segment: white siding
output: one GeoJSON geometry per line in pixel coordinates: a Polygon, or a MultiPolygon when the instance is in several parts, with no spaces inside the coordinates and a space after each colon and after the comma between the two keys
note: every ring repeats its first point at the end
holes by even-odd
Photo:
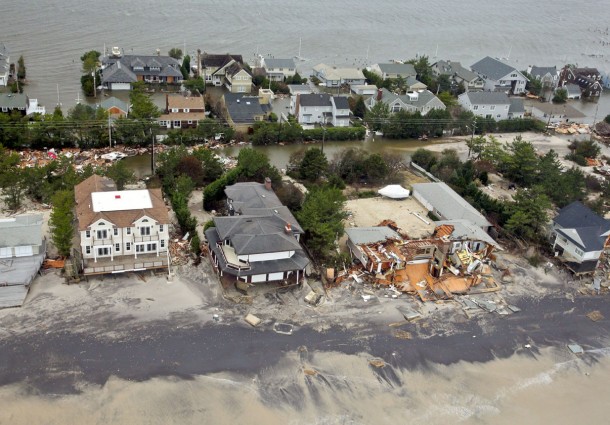
{"type": "Polygon", "coordinates": [[[277,252],[257,254],[247,255],[241,255],[237,257],[243,261],[253,262],[270,261],[270,260],[285,259],[292,257],[294,255],[294,251],[286,251],[282,252],[277,252]]]}
{"type": "Polygon", "coordinates": [[[131,90],[131,84],[129,83],[111,83],[110,85],[110,89],[113,90],[131,90]]]}
{"type": "Polygon", "coordinates": [[[282,272],[279,272],[275,273],[270,273],[268,279],[269,281],[282,280],[284,277],[284,273],[282,272]]]}
{"type": "Polygon", "coordinates": [[[263,275],[252,275],[251,278],[251,282],[254,283],[261,282],[265,282],[267,279],[267,275],[265,274],[261,274],[263,275]]]}
{"type": "Polygon", "coordinates": [[[32,246],[18,246],[14,248],[16,258],[17,257],[29,256],[33,255],[33,251],[32,246]]]}

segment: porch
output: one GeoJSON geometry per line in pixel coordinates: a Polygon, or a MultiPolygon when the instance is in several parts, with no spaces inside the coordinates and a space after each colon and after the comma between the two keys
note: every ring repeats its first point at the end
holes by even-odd
{"type": "Polygon", "coordinates": [[[133,255],[121,256],[115,256],[112,260],[108,257],[98,257],[96,262],[92,259],[84,259],[83,270],[83,276],[113,273],[121,273],[133,271],[150,270],[157,269],[168,268],[170,260],[168,251],[160,254],[158,257],[156,253],[142,254],[138,254],[137,259],[133,255]]]}

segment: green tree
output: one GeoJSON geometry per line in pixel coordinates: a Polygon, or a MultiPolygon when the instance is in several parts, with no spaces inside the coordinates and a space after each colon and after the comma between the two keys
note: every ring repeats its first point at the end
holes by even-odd
{"type": "Polygon", "coordinates": [[[151,95],[145,92],[145,84],[142,82],[137,82],[132,84],[132,89],[130,93],[130,101],[131,105],[129,115],[132,118],[140,120],[151,120],[160,116],[160,111],[151,99],[151,95]]]}
{"type": "Polygon", "coordinates": [[[530,74],[525,71],[521,71],[521,72],[528,80],[526,83],[526,90],[530,93],[537,96],[541,94],[542,90],[542,82],[538,79],[534,77],[530,74]]]}
{"type": "Polygon", "coordinates": [[[551,208],[551,203],[545,194],[531,190],[527,191],[520,189],[514,196],[514,201],[509,207],[510,217],[506,223],[505,229],[517,236],[530,240],[541,239],[542,230],[548,221],[547,211],[551,208]]]}
{"type": "Polygon", "coordinates": [[[69,257],[71,252],[73,235],[73,225],[74,217],[73,213],[74,199],[73,191],[69,190],[63,190],[55,193],[52,198],[52,202],[53,208],[51,212],[49,223],[51,230],[51,234],[53,242],[61,256],[69,257]]]}
{"type": "Polygon", "coordinates": [[[131,183],[135,181],[135,176],[133,172],[127,167],[123,161],[116,161],[113,165],[107,168],[105,172],[105,175],[110,178],[114,181],[116,185],[118,190],[124,190],[125,184],[131,183]]]}
{"type": "Polygon", "coordinates": [[[4,171],[0,176],[0,187],[4,196],[4,200],[8,209],[14,211],[20,208],[22,203],[25,186],[23,173],[18,168],[14,167],[4,171]]]}
{"type": "Polygon", "coordinates": [[[95,83],[99,83],[101,80],[101,73],[99,65],[99,60],[101,53],[92,49],[81,56],[82,68],[81,86],[86,96],[95,96],[95,83]],[[93,76],[94,72],[96,74],[95,81],[93,76]]]}
{"type": "Polygon", "coordinates": [[[376,103],[373,107],[366,112],[364,120],[372,131],[376,131],[381,130],[383,126],[390,116],[390,111],[388,105],[380,101],[376,103]]]}
{"type": "Polygon", "coordinates": [[[182,50],[179,48],[171,48],[168,53],[168,57],[169,56],[177,60],[183,59],[182,58],[183,53],[182,50]]]}
{"type": "Polygon", "coordinates": [[[364,118],[366,114],[366,108],[363,96],[358,96],[358,97],[355,104],[353,112],[354,116],[361,118],[364,118]]]}
{"type": "Polygon", "coordinates": [[[223,165],[217,155],[213,153],[213,151],[204,147],[199,148],[194,150],[193,155],[201,162],[203,170],[203,174],[202,178],[204,183],[208,183],[220,178],[224,170],[223,165]]]}
{"type": "Polygon", "coordinates": [[[605,122],[609,124],[610,124],[610,114],[608,115],[604,118],[604,120],[605,122]]]}
{"type": "Polygon", "coordinates": [[[457,105],[457,100],[450,92],[446,91],[443,91],[439,93],[438,98],[447,107],[449,107],[457,105]]]}
{"type": "Polygon", "coordinates": [[[195,77],[186,80],[182,83],[184,87],[194,93],[204,94],[205,90],[205,84],[204,80],[200,77],[195,77]]]}
{"type": "Polygon", "coordinates": [[[328,187],[321,187],[319,188],[313,188],[307,195],[300,211],[297,212],[297,218],[305,232],[304,237],[305,243],[315,257],[326,260],[332,256],[335,246],[335,241],[343,235],[344,230],[343,221],[347,216],[343,209],[345,198],[339,189],[328,187]]]}
{"type": "Polygon", "coordinates": [[[304,180],[314,182],[318,180],[326,174],[328,169],[328,161],[321,149],[315,148],[310,148],[305,151],[303,158],[299,166],[299,177],[304,180]]]}
{"type": "Polygon", "coordinates": [[[567,90],[563,88],[560,88],[556,90],[552,100],[554,104],[555,103],[566,103],[568,98],[568,94],[567,90]]]}
{"type": "Polygon", "coordinates": [[[373,183],[379,183],[386,179],[390,172],[390,169],[387,164],[383,156],[379,154],[375,153],[368,156],[364,163],[364,166],[366,170],[366,175],[368,180],[373,183]]]}
{"type": "Polygon", "coordinates": [[[504,165],[506,170],[506,177],[518,184],[524,187],[530,187],[535,181],[538,168],[538,157],[535,149],[531,142],[525,141],[518,135],[512,142],[507,144],[507,149],[509,154],[504,165]]]}
{"type": "Polygon", "coordinates": [[[17,76],[18,80],[22,81],[25,80],[26,76],[26,69],[24,59],[22,55],[21,55],[18,60],[18,65],[17,76]]]}
{"type": "Polygon", "coordinates": [[[190,73],[191,69],[190,68],[190,63],[191,59],[189,55],[185,55],[181,66],[181,71],[183,75],[183,79],[186,80],[189,78],[190,73]]]}
{"type": "Polygon", "coordinates": [[[432,167],[437,161],[436,155],[431,151],[424,148],[418,148],[411,157],[411,161],[429,171],[430,171],[432,167]]]}

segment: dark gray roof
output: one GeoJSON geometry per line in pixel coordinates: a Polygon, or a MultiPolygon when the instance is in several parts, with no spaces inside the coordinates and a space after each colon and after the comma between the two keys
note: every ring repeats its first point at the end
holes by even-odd
{"type": "Polygon", "coordinates": [[[222,67],[227,64],[232,60],[234,60],[239,63],[243,64],[243,59],[241,55],[228,54],[209,54],[204,52],[201,57],[202,67],[211,67],[218,68],[222,67]]]}
{"type": "Polygon", "coordinates": [[[376,226],[374,227],[366,227],[346,228],[345,231],[349,239],[356,245],[367,244],[382,242],[388,239],[402,239],[400,235],[397,232],[386,226],[376,226]]]}
{"type": "Polygon", "coordinates": [[[462,94],[461,96],[467,96],[471,104],[476,105],[500,105],[502,104],[507,105],[511,104],[510,99],[506,93],[500,92],[495,92],[481,91],[479,92],[467,92],[462,94]]]}
{"type": "Polygon", "coordinates": [[[510,102],[509,113],[524,113],[525,109],[523,99],[519,98],[509,98],[510,102]]]}
{"type": "Polygon", "coordinates": [[[408,76],[414,76],[417,74],[413,65],[413,64],[388,63],[379,63],[378,65],[382,72],[389,74],[396,74],[406,78],[408,76]]]}
{"type": "Polygon", "coordinates": [[[28,215],[22,215],[11,218],[4,218],[0,219],[0,247],[11,247],[33,245],[41,245],[43,237],[42,232],[42,227],[43,217],[39,214],[32,214],[28,215]]]}
{"type": "Polygon", "coordinates": [[[333,96],[333,100],[337,109],[349,109],[349,105],[348,100],[346,97],[333,96]]]}
{"type": "Polygon", "coordinates": [[[219,265],[223,272],[235,276],[247,276],[290,271],[303,270],[309,264],[309,260],[304,252],[300,249],[295,251],[294,255],[289,258],[284,259],[255,262],[250,262],[250,269],[244,270],[237,270],[227,266],[218,244],[221,240],[219,236],[216,228],[212,227],[205,231],[206,238],[212,250],[216,255],[219,265]]]}
{"type": "Polygon", "coordinates": [[[417,183],[412,185],[414,195],[419,194],[446,218],[450,220],[457,219],[465,219],[470,221],[480,227],[488,227],[491,225],[483,215],[445,183],[441,182],[439,183],[417,183]]]}
{"type": "Polygon", "coordinates": [[[16,109],[20,109],[27,110],[28,100],[26,94],[10,93],[2,93],[0,96],[0,108],[16,109]]]}
{"type": "Polygon", "coordinates": [[[264,63],[266,68],[272,68],[270,69],[281,68],[288,68],[295,69],[295,64],[293,59],[282,59],[268,58],[264,58],[264,63]]]}
{"type": "Polygon", "coordinates": [[[466,81],[471,81],[477,78],[477,74],[463,67],[460,62],[450,61],[438,61],[435,65],[439,73],[443,75],[448,75],[452,76],[455,75],[461,78],[466,81]]]}
{"type": "Polygon", "coordinates": [[[470,67],[475,72],[486,77],[494,80],[498,80],[503,77],[504,77],[512,72],[517,71],[514,67],[508,65],[496,59],[487,56],[470,67]]]}
{"type": "MultiPolygon", "coordinates": [[[[381,101],[386,104],[390,105],[396,101],[396,99],[400,99],[401,102],[407,105],[411,105],[417,108],[422,108],[434,99],[437,99],[435,95],[428,90],[424,90],[416,93],[412,93],[412,97],[408,94],[402,95],[398,95],[389,91],[385,88],[382,89],[382,97],[381,101]]],[[[439,99],[439,103],[442,104],[439,99]]]]}
{"type": "Polygon", "coordinates": [[[293,215],[287,207],[283,205],[273,190],[267,190],[264,184],[256,182],[240,182],[225,188],[226,199],[231,202],[236,213],[246,215],[256,215],[260,216],[267,215],[274,215],[278,216],[286,222],[290,223],[294,232],[303,234],[303,230],[293,215]]]}
{"type": "Polygon", "coordinates": [[[253,123],[256,119],[253,117],[265,114],[266,112],[260,104],[259,98],[255,96],[246,96],[242,94],[232,93],[225,93],[224,98],[228,113],[234,123],[253,123]]]}
{"type": "Polygon", "coordinates": [[[285,231],[285,221],[279,217],[274,215],[258,216],[243,215],[239,216],[216,217],[213,219],[218,234],[221,240],[230,240],[232,246],[238,255],[243,255],[275,252],[300,250],[301,248],[297,240],[292,233],[288,235],[285,231]]]}
{"type": "Polygon", "coordinates": [[[299,101],[301,106],[322,106],[327,107],[325,106],[330,106],[330,101],[331,95],[327,94],[319,94],[301,94],[299,97],[299,101]]]}
{"type": "Polygon", "coordinates": [[[579,85],[571,83],[569,83],[564,86],[557,89],[559,89],[563,88],[567,91],[568,95],[580,95],[582,91],[579,85]]]}
{"type": "Polygon", "coordinates": [[[610,221],[596,214],[586,206],[579,201],[576,201],[561,209],[553,221],[558,228],[557,232],[562,234],[585,251],[597,251],[602,250],[607,236],[610,231],[610,221]]]}
{"type": "Polygon", "coordinates": [[[112,65],[106,68],[102,72],[102,84],[111,83],[133,83],[137,81],[137,77],[135,73],[131,71],[128,67],[124,66],[121,62],[117,62],[112,65]]]}
{"type": "Polygon", "coordinates": [[[544,67],[532,66],[530,73],[530,75],[531,75],[536,78],[536,77],[540,78],[544,76],[548,73],[552,75],[553,76],[557,76],[557,70],[555,66],[551,67],[544,67]]]}
{"type": "Polygon", "coordinates": [[[553,221],[560,226],[564,228],[594,227],[598,227],[604,229],[602,233],[610,230],[610,221],[597,215],[589,208],[580,201],[576,201],[561,209],[553,221]]]}

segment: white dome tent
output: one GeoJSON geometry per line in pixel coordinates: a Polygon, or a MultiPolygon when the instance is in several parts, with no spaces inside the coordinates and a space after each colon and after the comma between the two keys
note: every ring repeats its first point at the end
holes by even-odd
{"type": "Polygon", "coordinates": [[[386,197],[394,199],[404,199],[410,196],[410,191],[406,189],[399,185],[389,185],[377,191],[379,194],[386,197]]]}

